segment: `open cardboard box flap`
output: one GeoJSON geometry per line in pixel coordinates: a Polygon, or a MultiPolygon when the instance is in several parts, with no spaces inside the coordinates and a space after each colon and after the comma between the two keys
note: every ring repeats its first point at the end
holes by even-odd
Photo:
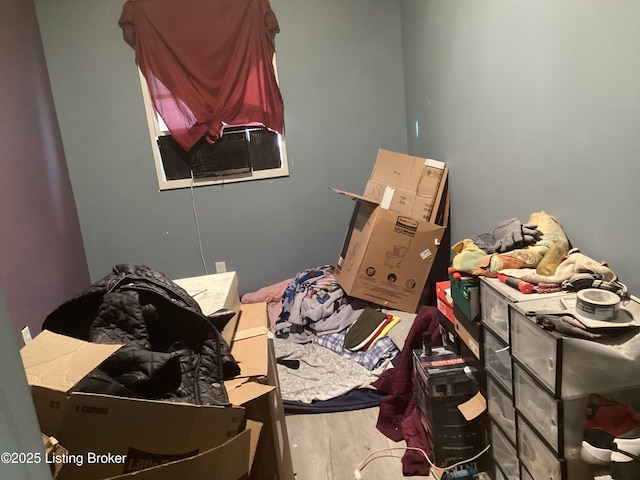
{"type": "Polygon", "coordinates": [[[92,343],[44,330],[29,343],[21,349],[21,355],[29,385],[46,388],[61,392],[68,392],[82,379],[122,346],[117,344],[104,344],[92,343]]]}
{"type": "Polygon", "coordinates": [[[330,187],[334,192],[347,196],[355,200],[357,200],[369,203],[375,205],[379,205],[379,202],[377,202],[362,195],[357,194],[349,192],[339,189],[331,187],[330,187]]]}
{"type": "Polygon", "coordinates": [[[338,258],[335,276],[343,289],[351,296],[372,302],[386,307],[414,313],[420,300],[423,289],[448,224],[450,197],[445,182],[437,195],[437,203],[429,222],[405,216],[396,211],[383,208],[379,204],[361,196],[339,190],[332,189],[337,193],[352,197],[356,202],[342,248],[338,258]]]}
{"type": "Polygon", "coordinates": [[[256,398],[272,391],[276,387],[266,384],[268,373],[268,347],[269,335],[268,326],[267,304],[263,302],[252,304],[241,304],[240,316],[231,350],[232,354],[240,366],[241,374],[233,380],[225,382],[230,400],[234,405],[242,405],[256,398]]]}
{"type": "MultiPolygon", "coordinates": [[[[445,227],[448,226],[450,203],[450,193],[448,190],[448,169],[445,168],[442,178],[437,191],[435,193],[434,209],[432,215],[427,223],[445,227]]],[[[353,200],[363,202],[372,205],[379,206],[387,210],[389,206],[385,206],[384,198],[380,201],[376,201],[359,194],[354,193],[332,187],[329,188],[336,193],[352,198],[353,200]]]]}

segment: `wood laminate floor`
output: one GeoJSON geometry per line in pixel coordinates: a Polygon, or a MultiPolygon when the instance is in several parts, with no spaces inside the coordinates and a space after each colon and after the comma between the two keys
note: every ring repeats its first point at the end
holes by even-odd
{"type": "MultiPolygon", "coordinates": [[[[296,480],[353,480],[355,468],[371,453],[387,447],[404,447],[404,442],[397,443],[390,440],[375,428],[379,409],[375,407],[347,412],[320,414],[298,414],[286,416],[286,423],[289,437],[296,480]]],[[[403,479],[401,460],[404,451],[385,452],[386,457],[375,459],[361,470],[363,480],[384,480],[403,479]]],[[[417,479],[433,477],[412,477],[417,479]]]]}

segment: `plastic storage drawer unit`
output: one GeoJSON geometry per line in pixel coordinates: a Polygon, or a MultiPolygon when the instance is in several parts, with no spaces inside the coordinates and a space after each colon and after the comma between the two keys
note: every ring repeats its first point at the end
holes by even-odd
{"type": "Polygon", "coordinates": [[[507,478],[503,472],[502,474],[502,471],[497,468],[496,467],[495,475],[495,479],[498,480],[507,480],[507,478]]]}
{"type": "Polygon", "coordinates": [[[492,450],[495,463],[497,467],[507,480],[517,480],[519,477],[519,472],[520,468],[517,453],[515,446],[510,443],[497,425],[491,421],[492,450]]]}
{"type": "MultiPolygon", "coordinates": [[[[554,398],[571,398],[597,392],[612,390],[638,385],[638,369],[633,359],[638,357],[638,342],[633,333],[619,336],[611,345],[601,342],[565,336],[555,332],[545,330],[536,324],[535,315],[545,313],[572,313],[571,305],[575,306],[576,294],[567,294],[542,300],[516,303],[510,306],[511,353],[514,359],[543,384],[554,398]]],[[[622,306],[632,317],[640,320],[640,304],[632,300],[622,306]]]]}
{"type": "Polygon", "coordinates": [[[535,480],[522,464],[521,465],[520,480],[535,480]]]}
{"type": "Polygon", "coordinates": [[[544,294],[523,294],[518,290],[501,282],[500,280],[493,278],[480,277],[481,316],[482,323],[506,343],[510,343],[509,310],[509,304],[514,304],[520,302],[552,297],[558,295],[558,293],[544,294]]]}
{"type": "Polygon", "coordinates": [[[583,480],[593,478],[594,467],[584,462],[579,455],[565,458],[559,458],[550,450],[521,416],[517,413],[517,426],[520,463],[524,466],[534,479],[555,480],[583,480]]]}
{"type": "Polygon", "coordinates": [[[499,283],[489,283],[486,279],[482,279],[480,286],[481,308],[481,313],[482,323],[505,342],[509,343],[509,319],[508,302],[510,298],[497,291],[496,287],[500,286],[500,282],[496,280],[499,283]]]}
{"type": "Polygon", "coordinates": [[[524,416],[541,437],[545,440],[556,454],[561,457],[577,455],[580,451],[582,440],[588,396],[582,396],[571,399],[555,399],[516,362],[514,362],[513,371],[514,377],[513,381],[514,385],[515,406],[520,415],[524,416]]]}
{"type": "Polygon", "coordinates": [[[492,420],[500,426],[511,442],[515,444],[517,439],[516,434],[516,423],[514,401],[512,397],[504,390],[496,380],[489,376],[487,379],[487,408],[492,420]]]}
{"type": "Polygon", "coordinates": [[[485,370],[491,375],[512,395],[513,391],[512,380],[512,361],[508,345],[503,342],[497,337],[485,330],[485,336],[483,348],[485,364],[485,370]]]}

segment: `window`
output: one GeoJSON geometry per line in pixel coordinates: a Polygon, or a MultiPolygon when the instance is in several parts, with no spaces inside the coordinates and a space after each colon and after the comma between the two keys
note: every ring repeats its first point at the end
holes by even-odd
{"type": "Polygon", "coordinates": [[[163,190],[254,180],[289,176],[284,137],[263,127],[257,126],[231,127],[225,128],[223,136],[214,144],[210,144],[204,139],[199,142],[189,151],[185,151],[171,136],[161,117],[154,110],[144,76],[140,73],[140,79],[159,188],[163,190]]]}
{"type": "Polygon", "coordinates": [[[157,0],[146,2],[129,0],[125,2],[119,24],[123,31],[123,38],[135,51],[136,62],[140,68],[142,89],[160,189],[226,182],[288,175],[284,139],[269,132],[284,133],[283,104],[278,85],[275,63],[275,36],[279,31],[278,21],[267,0],[223,0],[203,2],[176,2],[172,0],[157,0]],[[156,111],[160,113],[169,128],[157,119],[156,111]],[[218,139],[212,144],[203,139],[218,139]],[[254,126],[265,126],[270,130],[254,126]]]}

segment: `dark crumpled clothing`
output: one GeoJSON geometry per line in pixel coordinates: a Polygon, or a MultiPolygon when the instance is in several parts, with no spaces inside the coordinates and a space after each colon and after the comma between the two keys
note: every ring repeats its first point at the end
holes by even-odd
{"type": "Polygon", "coordinates": [[[183,289],[162,274],[147,267],[122,264],[114,267],[113,272],[89,287],[86,291],[62,304],[46,318],[42,328],[61,334],[96,343],[115,343],[124,345],[79,385],[80,390],[152,399],[211,405],[230,405],[223,381],[239,374],[240,368],[230,353],[230,349],[213,322],[213,318],[204,315],[196,301],[183,289]]]}
{"type": "MultiPolygon", "coordinates": [[[[428,306],[422,306],[419,311],[405,341],[398,364],[395,368],[386,370],[372,385],[379,390],[388,394],[381,403],[376,429],[395,442],[405,440],[408,447],[418,448],[430,455],[431,451],[427,437],[420,418],[420,413],[415,400],[412,377],[413,367],[413,350],[422,347],[422,332],[429,332],[434,346],[442,346],[442,340],[439,329],[439,324],[436,307],[428,306]]],[[[429,475],[430,465],[421,453],[415,450],[407,450],[402,459],[403,469],[403,475],[407,476],[420,475],[429,475]]]]}

